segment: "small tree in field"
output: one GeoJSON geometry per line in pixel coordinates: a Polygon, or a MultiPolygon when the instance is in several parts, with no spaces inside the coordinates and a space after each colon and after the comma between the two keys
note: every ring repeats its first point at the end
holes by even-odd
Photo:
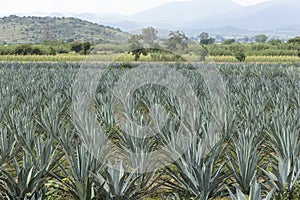
{"type": "Polygon", "coordinates": [[[75,41],[71,43],[70,46],[71,51],[76,51],[74,52],[84,54],[86,55],[89,51],[91,47],[91,46],[90,42],[83,42],[75,41]]]}
{"type": "Polygon", "coordinates": [[[282,44],[282,41],[278,39],[271,39],[273,40],[269,40],[268,43],[272,45],[278,45],[282,44]]]}
{"type": "Polygon", "coordinates": [[[268,39],[268,37],[266,35],[262,34],[255,36],[254,39],[256,43],[265,43],[268,39]]]}
{"type": "Polygon", "coordinates": [[[86,42],[82,43],[82,53],[86,55],[86,53],[87,55],[90,49],[91,49],[91,45],[90,42],[86,42]]]}
{"type": "Polygon", "coordinates": [[[31,45],[27,44],[23,44],[18,46],[15,48],[15,54],[18,55],[29,55],[31,54],[33,49],[31,45]]]}
{"type": "Polygon", "coordinates": [[[204,61],[203,62],[205,61],[207,56],[209,55],[208,50],[204,45],[200,43],[201,49],[200,47],[199,53],[200,57],[200,61],[204,61]]]}
{"type": "Polygon", "coordinates": [[[53,47],[49,47],[49,54],[52,55],[56,55],[57,53],[56,49],[53,47]]]}
{"type": "Polygon", "coordinates": [[[127,53],[132,53],[130,54],[134,55],[134,60],[137,61],[139,60],[141,55],[147,55],[147,53],[142,44],[142,42],[143,36],[138,34],[136,35],[132,35],[128,40],[130,51],[127,53]]]}
{"type": "Polygon", "coordinates": [[[242,51],[238,51],[234,53],[234,57],[240,62],[244,62],[246,60],[246,56],[244,52],[242,51]]]}
{"type": "Polygon", "coordinates": [[[209,34],[205,32],[203,32],[198,36],[200,39],[200,44],[209,45],[209,44],[213,44],[215,41],[215,39],[211,37],[209,37],[209,34]]]}
{"type": "Polygon", "coordinates": [[[224,41],[224,45],[225,44],[229,45],[235,43],[235,39],[228,39],[224,41]]]}
{"type": "Polygon", "coordinates": [[[175,51],[181,49],[179,50],[184,50],[188,48],[188,40],[189,40],[187,36],[186,36],[184,32],[176,31],[171,31],[169,34],[169,38],[166,43],[166,44],[171,51],[175,51]]]}
{"type": "Polygon", "coordinates": [[[300,44],[300,37],[298,36],[299,37],[292,38],[288,40],[288,43],[291,44],[300,44]]]}
{"type": "Polygon", "coordinates": [[[82,49],[82,43],[77,41],[75,41],[71,43],[70,46],[71,51],[76,51],[74,52],[79,53],[82,49]]]}
{"type": "Polygon", "coordinates": [[[155,43],[157,39],[157,35],[158,31],[152,27],[150,27],[142,29],[142,32],[143,42],[150,47],[154,47],[155,45],[155,43]]]}

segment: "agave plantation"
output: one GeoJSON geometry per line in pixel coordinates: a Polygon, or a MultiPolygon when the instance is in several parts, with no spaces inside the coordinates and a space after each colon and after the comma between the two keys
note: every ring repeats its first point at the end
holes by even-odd
{"type": "Polygon", "coordinates": [[[188,64],[169,64],[168,68],[176,70],[185,76],[190,83],[198,99],[197,111],[193,112],[193,118],[189,119],[189,130],[194,132],[192,140],[186,144],[182,141],[176,141],[181,118],[178,113],[180,109],[178,98],[167,88],[156,85],[146,85],[136,90],[128,103],[129,115],[136,123],[147,124],[151,119],[150,107],[157,103],[168,111],[163,128],[158,133],[143,139],[136,137],[134,131],[128,135],[119,127],[114,113],[112,96],[110,90],[125,72],[134,68],[135,64],[113,63],[99,81],[92,103],[92,108],[97,117],[95,121],[104,132],[105,138],[97,137],[97,141],[82,137],[81,132],[90,132],[84,125],[86,118],[74,118],[74,83],[81,64],[74,63],[0,63],[0,199],[156,199],[248,199],[254,200],[267,199],[300,199],[300,193],[300,74],[299,65],[217,64],[224,85],[223,101],[226,105],[219,109],[212,109],[213,102],[208,88],[202,74],[188,64]],[[168,165],[158,168],[154,165],[161,160],[149,162],[149,153],[162,149],[162,160],[180,153],[180,156],[168,165]],[[209,124],[218,120],[215,116],[216,111],[221,111],[221,125],[213,130],[209,124]],[[124,155],[125,159],[120,162],[107,162],[114,155],[124,155]],[[92,151],[86,146],[87,142],[98,145],[98,152],[92,151]],[[208,135],[212,132],[220,137],[214,143],[208,135]],[[144,152],[135,158],[130,152],[144,152]],[[180,151],[180,145],[186,145],[185,152],[180,151]],[[127,162],[131,162],[132,169],[126,169],[127,162]],[[106,145],[108,139],[111,145],[106,145]]]}

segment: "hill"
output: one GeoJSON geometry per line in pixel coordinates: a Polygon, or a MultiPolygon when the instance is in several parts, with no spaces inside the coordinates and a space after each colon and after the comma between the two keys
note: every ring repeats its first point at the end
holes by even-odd
{"type": "Polygon", "coordinates": [[[47,40],[61,40],[65,41],[70,42],[77,40],[82,41],[88,41],[94,43],[122,43],[127,41],[129,34],[124,32],[119,29],[101,25],[75,18],[55,17],[19,17],[15,15],[11,15],[11,16],[0,18],[0,42],[11,43],[38,43],[47,40]]]}

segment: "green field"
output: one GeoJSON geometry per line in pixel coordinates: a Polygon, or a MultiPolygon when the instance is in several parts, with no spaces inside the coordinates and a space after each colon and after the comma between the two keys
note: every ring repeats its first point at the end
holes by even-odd
{"type": "MultiPolygon", "coordinates": [[[[27,56],[19,55],[0,55],[0,62],[83,62],[94,56],[74,54],[59,54],[57,55],[25,55],[27,56]]],[[[248,56],[245,62],[252,63],[284,63],[295,64],[300,63],[300,57],[296,56],[248,56]]],[[[126,53],[122,53],[116,54],[108,53],[110,54],[100,54],[96,56],[99,61],[108,62],[134,62],[134,56],[126,53]]],[[[231,63],[237,63],[239,62],[235,57],[231,56],[210,56],[206,59],[211,62],[222,63],[226,62],[231,63]]],[[[190,62],[199,62],[199,55],[183,54],[182,57],[183,58],[190,62]]],[[[144,56],[142,55],[140,59],[141,62],[152,62],[153,60],[150,55],[144,56]]]]}
{"type": "Polygon", "coordinates": [[[254,57],[248,62],[271,62],[267,64],[231,63],[235,61],[229,59],[213,57],[217,64],[205,71],[210,64],[167,63],[162,70],[182,75],[181,79],[169,77],[174,85],[183,81],[194,92],[190,93],[183,91],[179,97],[176,90],[162,84],[150,84],[137,81],[145,76],[152,80],[157,78],[153,71],[135,76],[139,63],[124,62],[107,64],[103,63],[105,70],[101,76],[94,70],[100,63],[85,63],[81,69],[80,61],[84,61],[87,57],[78,55],[34,56],[30,57],[0,56],[1,61],[22,61],[20,62],[0,62],[0,199],[179,199],[227,199],[234,194],[254,196],[256,200],[269,195],[276,199],[300,199],[300,120],[300,64],[293,64],[299,61],[292,57],[254,57]],[[126,119],[123,112],[136,124],[146,126],[154,123],[152,106],[158,104],[167,112],[167,116],[159,119],[165,122],[159,131],[150,137],[140,137],[140,129],[126,129],[121,125],[126,119]],[[133,84],[138,84],[123,109],[121,102],[128,97],[112,96],[118,87],[125,88],[125,94],[133,84]],[[156,160],[151,160],[151,152],[159,152],[156,160]],[[168,165],[159,168],[155,165],[167,161],[168,165]],[[91,129],[91,121],[96,123],[98,130],[91,129]],[[271,64],[280,60],[291,64],[271,64]],[[181,102],[189,102],[185,108],[181,102]],[[97,80],[96,85],[89,82],[93,80],[97,80]],[[91,69],[86,75],[84,69],[91,69]],[[121,79],[128,76],[134,79],[121,79]],[[182,124],[185,131],[180,132],[182,124]],[[183,136],[188,136],[185,140],[181,140],[183,136]],[[91,118],[90,112],[95,113],[91,118]]]}

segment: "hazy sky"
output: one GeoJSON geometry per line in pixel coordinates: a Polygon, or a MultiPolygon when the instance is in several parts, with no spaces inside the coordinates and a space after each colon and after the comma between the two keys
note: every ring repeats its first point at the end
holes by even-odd
{"type": "MultiPolygon", "coordinates": [[[[130,14],[149,9],[157,6],[164,3],[174,1],[189,1],[187,0],[80,0],[82,1],[74,0],[0,0],[0,15],[14,14],[21,13],[42,13],[65,12],[84,12],[105,13],[130,14]]],[[[267,0],[233,0],[236,2],[245,5],[249,5],[259,3],[267,0]]]]}

